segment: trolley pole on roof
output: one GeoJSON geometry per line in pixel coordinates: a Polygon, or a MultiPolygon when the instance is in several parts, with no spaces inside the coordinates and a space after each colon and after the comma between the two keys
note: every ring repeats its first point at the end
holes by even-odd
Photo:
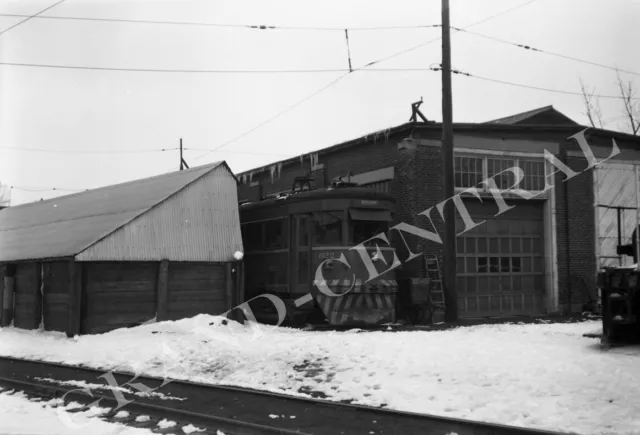
{"type": "MultiPolygon", "coordinates": [[[[452,109],[451,51],[450,30],[450,15],[449,0],[442,0],[442,70],[442,105],[443,119],[442,123],[443,133],[442,137],[443,193],[444,199],[451,199],[455,195],[454,186],[453,130],[452,109]]],[[[458,317],[456,282],[456,253],[455,208],[452,199],[445,202],[443,213],[444,225],[443,250],[443,286],[445,298],[445,321],[450,322],[456,321],[458,317]]]]}
{"type": "Polygon", "coordinates": [[[179,151],[180,149],[180,171],[181,171],[186,167],[188,170],[189,168],[189,167],[183,157],[183,148],[182,139],[181,137],[179,142],[180,144],[179,151]]]}

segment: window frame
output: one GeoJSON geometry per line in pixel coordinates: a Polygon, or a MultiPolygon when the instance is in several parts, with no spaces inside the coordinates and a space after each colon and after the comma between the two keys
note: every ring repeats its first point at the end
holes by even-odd
{"type": "Polygon", "coordinates": [[[526,163],[537,164],[542,164],[543,174],[537,173],[531,175],[534,181],[527,177],[528,172],[525,172],[525,177],[520,183],[518,190],[528,192],[532,194],[537,198],[543,199],[547,196],[544,188],[547,179],[550,173],[546,159],[538,155],[524,156],[515,153],[487,154],[476,154],[469,152],[463,153],[456,153],[454,157],[454,188],[457,193],[463,192],[471,188],[476,188],[480,194],[491,194],[493,190],[497,190],[501,193],[508,193],[515,194],[514,189],[500,188],[499,180],[495,178],[497,189],[493,189],[481,182],[490,178],[489,171],[490,161],[512,161],[514,166],[524,169],[526,163]],[[470,186],[460,186],[458,182],[458,176],[463,173],[457,171],[456,164],[459,158],[468,158],[482,160],[482,175],[480,181],[476,185],[470,186]],[[525,189],[526,185],[530,183],[542,189],[538,190],[530,189],[525,189]],[[540,186],[540,180],[542,180],[542,186],[540,186]]]}

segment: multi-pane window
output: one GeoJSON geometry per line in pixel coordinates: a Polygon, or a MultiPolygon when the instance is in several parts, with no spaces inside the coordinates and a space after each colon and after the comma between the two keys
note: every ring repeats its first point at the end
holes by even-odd
{"type": "Polygon", "coordinates": [[[504,190],[520,189],[530,191],[543,191],[545,186],[545,161],[505,157],[480,157],[456,156],[454,160],[455,164],[455,188],[462,188],[476,187],[483,190],[490,187],[482,181],[492,177],[497,189],[504,190]],[[516,185],[516,174],[509,168],[519,167],[524,173],[521,181],[516,185]]]}
{"type": "Polygon", "coordinates": [[[506,170],[515,166],[515,160],[509,159],[487,158],[487,177],[493,177],[497,188],[503,190],[513,188],[515,181],[514,172],[506,170]]]}
{"type": "Polygon", "coordinates": [[[477,186],[483,179],[483,158],[467,157],[457,157],[454,159],[455,163],[455,187],[467,188],[477,186]]]}
{"type": "Polygon", "coordinates": [[[540,191],[544,190],[545,184],[545,162],[535,161],[519,160],[519,167],[524,171],[524,177],[520,184],[520,189],[535,191],[540,191]]]}

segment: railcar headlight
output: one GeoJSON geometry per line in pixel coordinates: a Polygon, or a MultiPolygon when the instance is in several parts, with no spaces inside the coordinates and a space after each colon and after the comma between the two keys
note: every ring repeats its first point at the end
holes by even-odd
{"type": "Polygon", "coordinates": [[[334,260],[331,259],[326,261],[323,264],[323,269],[325,269],[329,270],[333,269],[334,265],[334,260]]]}

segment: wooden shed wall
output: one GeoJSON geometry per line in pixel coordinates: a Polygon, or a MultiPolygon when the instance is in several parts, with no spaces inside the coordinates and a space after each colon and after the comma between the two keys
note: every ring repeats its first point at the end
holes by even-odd
{"type": "Polygon", "coordinates": [[[102,333],[119,328],[138,325],[158,316],[158,320],[175,320],[200,314],[221,314],[232,308],[231,303],[239,303],[232,287],[236,285],[231,273],[231,265],[223,263],[159,262],[101,262],[75,263],[68,261],[21,263],[15,266],[15,301],[14,326],[24,329],[37,329],[40,325],[43,313],[45,330],[65,331],[73,335],[77,333],[88,334],[102,333]],[[77,293],[71,271],[73,267],[81,269],[77,293]],[[81,325],[79,331],[73,327],[74,319],[81,325]]]}
{"type": "Polygon", "coordinates": [[[70,265],[68,261],[58,261],[60,262],[43,263],[43,303],[44,329],[63,332],[67,330],[68,323],[68,319],[70,280],[69,271],[70,265]]]}
{"type": "Polygon", "coordinates": [[[151,319],[155,316],[156,308],[156,284],[158,263],[152,262],[106,262],[104,263],[85,263],[83,273],[83,322],[81,331],[85,334],[100,333],[123,327],[133,326],[151,319]]]}
{"type": "Polygon", "coordinates": [[[226,269],[224,264],[216,263],[170,263],[168,274],[168,297],[167,316],[168,320],[190,317],[201,313],[212,314],[221,314],[228,309],[226,293],[226,269]]]}
{"type": "Polygon", "coordinates": [[[34,262],[17,264],[15,275],[15,300],[14,327],[25,329],[34,329],[38,328],[41,320],[41,291],[40,287],[41,281],[41,275],[40,263],[34,262]]]}

